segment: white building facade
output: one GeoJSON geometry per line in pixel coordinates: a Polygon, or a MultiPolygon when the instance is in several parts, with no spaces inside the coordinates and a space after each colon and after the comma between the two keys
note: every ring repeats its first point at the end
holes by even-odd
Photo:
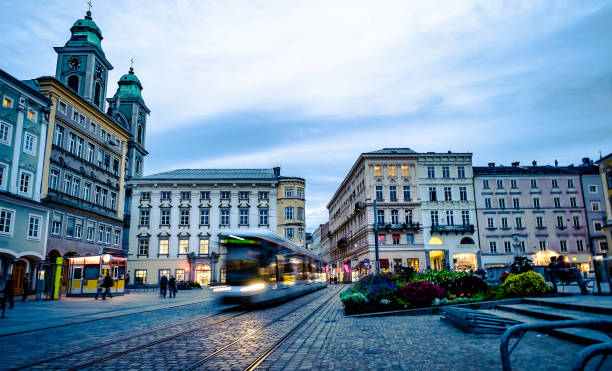
{"type": "Polygon", "coordinates": [[[128,268],[131,283],[142,284],[157,284],[161,276],[175,276],[178,281],[194,281],[204,285],[225,281],[225,253],[219,244],[218,233],[233,229],[248,229],[261,228],[277,232],[277,187],[280,170],[272,169],[182,169],[133,179],[129,185],[133,187],[132,208],[130,222],[128,268]]]}
{"type": "Polygon", "coordinates": [[[423,237],[426,255],[427,268],[437,270],[446,269],[463,270],[476,269],[480,266],[479,259],[480,253],[477,226],[476,204],[474,197],[472,163],[472,153],[447,153],[422,153],[418,155],[418,180],[420,193],[423,228],[423,237]]]}

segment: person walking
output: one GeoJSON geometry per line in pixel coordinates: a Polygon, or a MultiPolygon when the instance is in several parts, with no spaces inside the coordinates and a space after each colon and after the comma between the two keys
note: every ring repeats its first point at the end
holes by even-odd
{"type": "Polygon", "coordinates": [[[104,290],[103,295],[102,293],[102,298],[104,301],[107,294],[109,298],[112,298],[110,291],[110,289],[113,285],[113,279],[109,276],[108,272],[107,272],[104,278],[103,284],[104,290]]]}
{"type": "Polygon", "coordinates": [[[168,282],[169,292],[170,299],[171,298],[175,298],[176,296],[177,287],[176,284],[176,280],[174,276],[171,276],[168,282]]]}
{"type": "Polygon", "coordinates": [[[4,312],[6,305],[7,301],[9,304],[9,309],[13,309],[14,305],[14,299],[13,294],[14,290],[13,285],[13,280],[11,275],[8,275],[6,280],[5,281],[5,286],[3,291],[2,304],[2,314],[4,318],[4,312]]]}
{"type": "Polygon", "coordinates": [[[168,283],[168,279],[165,275],[160,278],[160,297],[162,297],[162,295],[165,299],[166,295],[167,287],[168,283]]]}
{"type": "Polygon", "coordinates": [[[97,300],[100,293],[102,292],[104,284],[104,277],[101,275],[100,274],[97,285],[97,289],[95,297],[95,300],[97,300]]]}
{"type": "Polygon", "coordinates": [[[28,301],[29,289],[30,286],[29,273],[26,273],[23,280],[23,286],[22,297],[22,301],[26,302],[28,301]]]}
{"type": "Polygon", "coordinates": [[[2,311],[1,318],[5,318],[6,300],[5,292],[6,290],[7,285],[7,281],[4,276],[4,274],[0,274],[0,310],[2,311]]]}

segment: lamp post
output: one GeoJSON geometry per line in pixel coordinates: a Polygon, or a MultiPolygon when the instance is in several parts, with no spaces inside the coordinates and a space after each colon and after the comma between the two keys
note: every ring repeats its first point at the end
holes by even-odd
{"type": "Polygon", "coordinates": [[[379,255],[379,251],[378,230],[377,211],[377,207],[376,200],[373,201],[374,224],[375,249],[375,260],[376,274],[380,274],[379,255]]]}

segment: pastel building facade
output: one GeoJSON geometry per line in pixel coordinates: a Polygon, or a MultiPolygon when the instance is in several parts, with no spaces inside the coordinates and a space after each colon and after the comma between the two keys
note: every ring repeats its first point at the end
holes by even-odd
{"type": "Polygon", "coordinates": [[[598,166],[601,182],[602,192],[604,200],[605,210],[606,215],[605,222],[603,226],[603,230],[607,240],[607,247],[612,246],[612,152],[596,162],[598,166]]]}
{"type": "Polygon", "coordinates": [[[419,154],[418,159],[418,180],[419,184],[423,227],[423,237],[426,254],[425,262],[428,269],[440,270],[445,269],[463,270],[476,269],[480,266],[479,259],[479,242],[478,229],[476,223],[476,203],[474,197],[471,153],[449,153],[435,153],[431,152],[419,154]]]}
{"type": "Polygon", "coordinates": [[[277,232],[277,191],[279,170],[273,169],[180,169],[136,178],[129,182],[133,191],[129,235],[128,268],[132,282],[138,284],[157,284],[161,276],[174,276],[179,280],[195,281],[203,285],[225,281],[225,251],[221,248],[218,237],[219,233],[233,229],[266,229],[277,232]]]}
{"type": "Polygon", "coordinates": [[[280,177],[280,168],[274,168],[278,178],[277,196],[278,210],[277,233],[303,247],[306,247],[306,237],[305,230],[306,226],[305,209],[305,191],[306,183],[305,179],[296,177],[280,177]]]}
{"type": "Polygon", "coordinates": [[[36,275],[41,262],[45,259],[47,244],[46,236],[49,220],[48,208],[40,203],[47,130],[51,101],[39,93],[27,82],[20,81],[0,69],[0,231],[0,274],[12,274],[15,294],[20,294],[24,288],[22,279],[29,273],[31,281],[36,275]]]}
{"type": "Polygon", "coordinates": [[[361,154],[328,204],[329,218],[329,252],[330,274],[338,277],[342,281],[349,282],[364,274],[372,272],[375,268],[375,234],[374,227],[375,217],[378,227],[378,234],[380,265],[381,271],[392,271],[409,265],[418,270],[426,268],[426,255],[421,227],[421,204],[418,177],[418,154],[409,148],[384,148],[384,149],[361,154]]]}
{"type": "Polygon", "coordinates": [[[511,167],[492,164],[486,167],[474,167],[474,187],[483,265],[489,267],[508,266],[516,256],[529,256],[536,265],[547,265],[551,257],[561,254],[568,257],[569,262],[580,265],[582,269],[588,269],[593,255],[588,247],[589,238],[588,227],[580,176],[580,172],[571,167],[537,166],[534,161],[534,166],[522,166],[518,163],[513,163],[511,167]]]}
{"type": "Polygon", "coordinates": [[[591,253],[595,256],[601,256],[608,253],[608,244],[604,230],[604,226],[606,223],[606,219],[604,191],[600,176],[598,167],[594,165],[588,158],[584,158],[582,165],[575,168],[580,172],[585,209],[588,223],[587,224],[589,238],[588,247],[591,253]]]}

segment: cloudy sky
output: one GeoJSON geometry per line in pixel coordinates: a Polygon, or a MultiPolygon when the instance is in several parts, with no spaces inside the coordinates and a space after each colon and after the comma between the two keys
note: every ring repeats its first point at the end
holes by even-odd
{"type": "MultiPolygon", "coordinates": [[[[513,161],[569,164],[612,152],[612,1],[458,1],[343,1],[337,0],[237,1],[147,1],[94,1],[93,18],[103,32],[103,49],[115,68],[110,75],[111,95],[116,88],[115,82],[129,67],[131,57],[144,87],[143,96],[151,111],[146,141],[150,154],[144,165],[146,174],[177,168],[282,167],[282,175],[301,176],[307,179],[307,229],[311,231],[328,218],[325,206],[360,153],[385,147],[410,147],[417,151],[471,151],[476,165],[493,162],[508,164],[513,161]]],[[[22,79],[54,74],[56,59],[52,46],[63,46],[70,36],[69,27],[88,10],[85,1],[40,1],[4,0],[0,18],[0,68],[22,79]]]]}

